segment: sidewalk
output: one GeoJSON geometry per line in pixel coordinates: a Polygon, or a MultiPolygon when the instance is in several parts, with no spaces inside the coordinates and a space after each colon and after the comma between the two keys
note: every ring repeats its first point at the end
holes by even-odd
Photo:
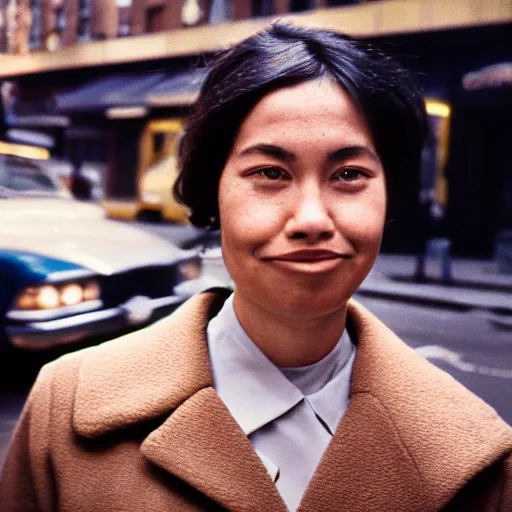
{"type": "Polygon", "coordinates": [[[508,328],[512,327],[512,274],[499,273],[496,263],[489,261],[454,259],[452,266],[453,282],[449,285],[442,284],[439,277],[439,262],[430,260],[427,266],[427,281],[419,284],[412,279],[415,266],[415,256],[391,255],[380,255],[372,271],[356,293],[363,295],[435,306],[462,310],[477,309],[485,311],[491,321],[495,321],[498,325],[508,328]]]}

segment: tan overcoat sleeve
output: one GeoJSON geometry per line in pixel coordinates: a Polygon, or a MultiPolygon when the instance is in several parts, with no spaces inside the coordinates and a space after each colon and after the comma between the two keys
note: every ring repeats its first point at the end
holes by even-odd
{"type": "Polygon", "coordinates": [[[52,398],[52,387],[51,380],[53,365],[49,365],[42,369],[29,395],[20,418],[14,432],[0,479],[0,509],[4,512],[24,512],[39,511],[43,512],[55,510],[55,490],[50,452],[52,398]]]}
{"type": "Polygon", "coordinates": [[[512,512],[512,455],[509,455],[505,462],[505,475],[504,490],[502,500],[500,507],[500,512],[512,512]]]}

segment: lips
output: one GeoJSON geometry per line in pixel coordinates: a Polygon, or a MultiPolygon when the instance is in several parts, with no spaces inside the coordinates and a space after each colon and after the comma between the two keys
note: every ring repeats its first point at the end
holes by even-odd
{"type": "Polygon", "coordinates": [[[300,250],[263,259],[278,261],[285,261],[306,263],[311,262],[311,263],[328,260],[351,257],[349,255],[328,250],[300,250]]]}

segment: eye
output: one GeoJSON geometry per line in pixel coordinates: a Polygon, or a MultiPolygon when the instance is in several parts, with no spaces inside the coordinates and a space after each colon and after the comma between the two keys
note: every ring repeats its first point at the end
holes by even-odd
{"type": "Polygon", "coordinates": [[[367,174],[361,170],[357,168],[350,167],[346,167],[341,169],[334,174],[332,178],[333,180],[337,181],[352,182],[367,176],[367,174]]]}
{"type": "Polygon", "coordinates": [[[285,179],[289,176],[281,169],[274,167],[265,167],[257,170],[252,174],[260,175],[269,180],[274,181],[285,179]]]}

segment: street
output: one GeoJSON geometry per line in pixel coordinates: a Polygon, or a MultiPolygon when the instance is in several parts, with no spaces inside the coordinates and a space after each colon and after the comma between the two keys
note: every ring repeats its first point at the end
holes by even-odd
{"type": "MultiPolygon", "coordinates": [[[[425,356],[495,408],[508,423],[512,423],[512,348],[510,330],[494,327],[483,312],[463,312],[364,297],[357,298],[381,319],[405,341],[425,356]]],[[[29,367],[24,369],[19,359],[15,382],[2,379],[0,395],[0,463],[5,458],[8,441],[20,412],[39,363],[52,357],[47,355],[44,359],[27,357],[29,367]]]]}

